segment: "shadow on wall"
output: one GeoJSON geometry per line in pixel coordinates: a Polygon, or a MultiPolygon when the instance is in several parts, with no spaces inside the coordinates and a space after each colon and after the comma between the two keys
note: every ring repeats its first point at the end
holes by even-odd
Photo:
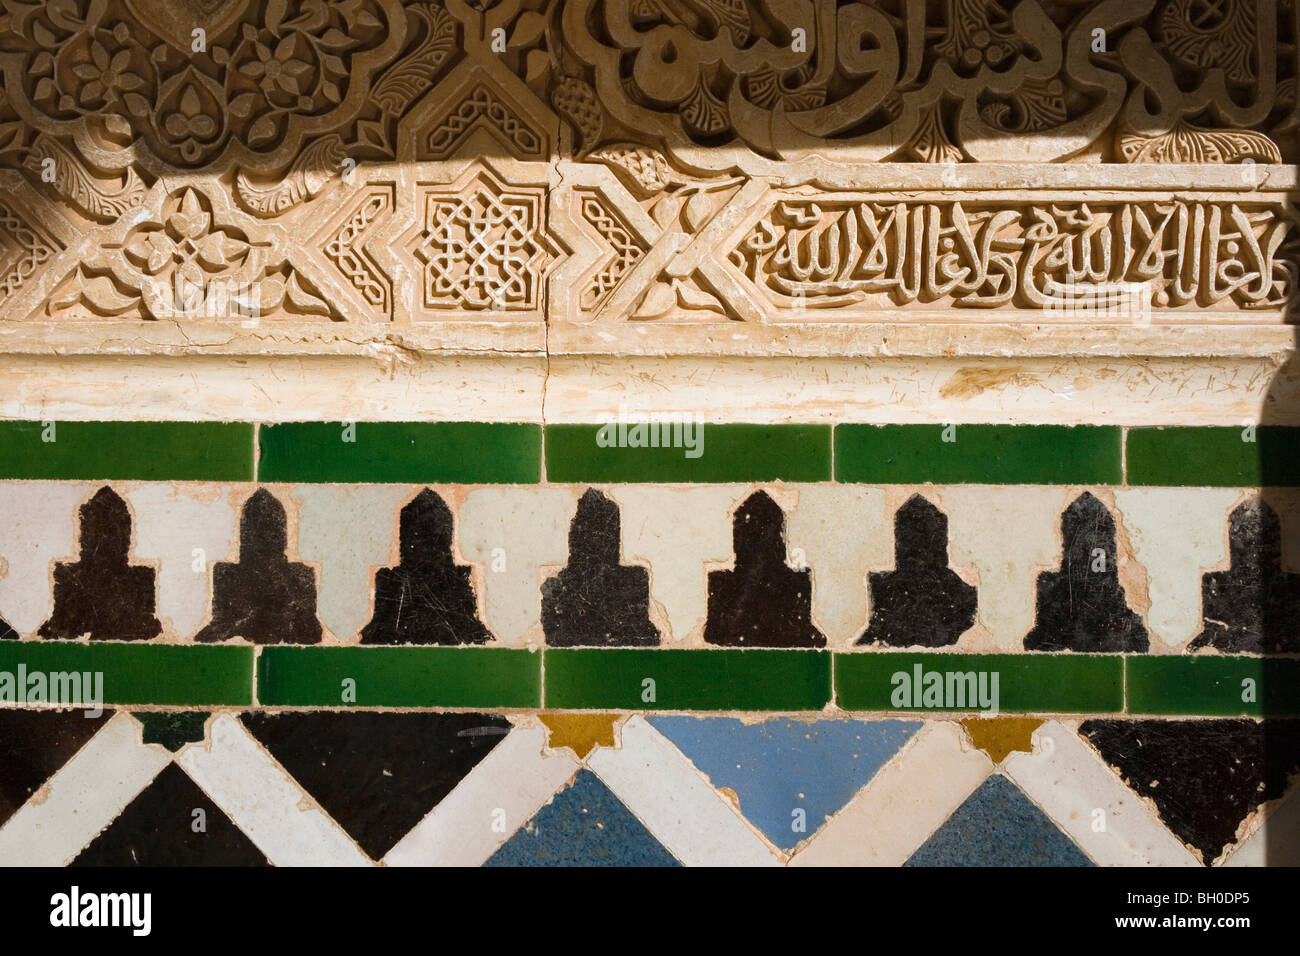
{"type": "Polygon", "coordinates": [[[1294,25],[1281,5],[1273,22],[1258,20],[1248,5],[1213,7],[1210,16],[1179,0],[1125,6],[1109,2],[927,4],[855,3],[819,4],[740,2],[625,5],[601,0],[442,0],[364,0],[287,14],[280,5],[182,5],[186,10],[109,0],[79,16],[36,4],[6,24],[0,54],[0,165],[18,169],[38,188],[112,219],[158,179],[188,172],[224,174],[239,204],[257,216],[275,219],[362,165],[458,158],[469,146],[479,159],[510,162],[578,158],[605,163],[636,194],[695,189],[701,176],[738,169],[781,175],[783,162],[836,167],[875,163],[1185,163],[1284,162],[1300,153],[1300,107],[1288,85],[1296,64],[1283,45],[1294,25]]]}
{"type": "MultiPolygon", "coordinates": [[[[1266,654],[1300,654],[1300,509],[1295,506],[1300,497],[1300,447],[1295,447],[1300,423],[1300,329],[1296,329],[1290,350],[1272,380],[1260,412],[1259,460],[1260,470],[1260,508],[1250,511],[1236,510],[1231,529],[1242,542],[1233,541],[1232,558],[1250,564],[1254,579],[1243,584],[1257,621],[1259,650],[1266,654]]],[[[1265,791],[1285,789],[1296,769],[1296,728],[1300,722],[1263,721],[1262,748],[1265,791]]],[[[1289,810],[1265,822],[1265,857],[1268,865],[1300,866],[1300,824],[1294,803],[1300,795],[1294,793],[1279,809],[1289,810]]],[[[1295,671],[1265,672],[1260,691],[1262,700],[1300,698],[1295,686],[1277,686],[1279,679],[1294,685],[1295,671]]]]}

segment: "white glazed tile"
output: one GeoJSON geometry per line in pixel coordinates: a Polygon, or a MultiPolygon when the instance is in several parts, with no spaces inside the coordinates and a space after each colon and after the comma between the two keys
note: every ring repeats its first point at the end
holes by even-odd
{"type": "Polygon", "coordinates": [[[512,730],[433,810],[389,851],[383,862],[393,866],[480,866],[572,778],[580,765],[570,754],[559,752],[543,753],[547,733],[541,728],[523,727],[512,730]]]}
{"type": "Polygon", "coordinates": [[[957,723],[940,721],[929,723],[790,860],[791,866],[899,866],[906,862],[993,771],[993,763],[982,750],[965,748],[961,729],[957,723]]]}
{"type": "Polygon", "coordinates": [[[246,836],[276,865],[369,865],[370,861],[340,828],[257,743],[235,716],[223,714],[212,720],[207,741],[186,746],[176,757],[176,761],[246,836]]]}
{"type": "Polygon", "coordinates": [[[52,568],[56,561],[76,560],[79,508],[99,486],[86,483],[22,482],[0,482],[0,617],[23,636],[33,634],[53,611],[52,568]]]}
{"type": "Polygon", "coordinates": [[[333,636],[335,643],[348,644],[358,643],[361,629],[370,621],[373,611],[373,580],[375,569],[397,563],[398,511],[419,489],[401,485],[332,485],[312,484],[295,486],[291,494],[298,504],[298,552],[303,561],[314,563],[320,570],[317,605],[320,620],[333,636]]]}
{"type": "Polygon", "coordinates": [[[124,711],[113,716],[82,748],[47,781],[43,800],[34,796],[0,827],[0,865],[59,866],[68,864],[143,791],[171,761],[171,756],[163,747],[143,745],[141,725],[124,711]]]}
{"type": "MultiPolygon", "coordinates": [[[[674,645],[686,643],[696,631],[700,632],[700,644],[707,607],[707,562],[724,562],[732,556],[732,524],[730,514],[748,486],[739,485],[684,487],[659,487],[648,485],[619,485],[609,491],[621,509],[622,551],[626,563],[642,563],[650,566],[650,596],[664,608],[674,645]]],[[[664,635],[664,644],[670,643],[669,635],[664,635]]]]}
{"type": "Polygon", "coordinates": [[[600,748],[587,757],[586,764],[667,849],[685,865],[718,866],[759,866],[780,865],[779,857],[669,741],[640,716],[634,716],[621,728],[621,748],[600,748]]]}
{"type": "Polygon", "coordinates": [[[972,565],[979,571],[978,618],[1002,650],[1022,649],[1024,638],[1034,626],[1036,611],[1036,582],[1040,571],[1058,566],[1061,554],[1060,525],[1062,512],[1074,497],[1061,488],[1032,486],[970,486],[946,486],[939,491],[939,505],[949,518],[949,549],[951,565],[972,565]]]}
{"type": "Polygon", "coordinates": [[[1165,866],[1199,866],[1199,860],[1161,824],[1142,798],[1126,787],[1109,766],[1069,728],[1056,721],[1048,721],[1035,732],[1035,747],[1032,753],[1014,752],[1004,761],[1003,770],[1096,864],[1115,866],[1156,865],[1165,866]],[[1098,820],[1105,829],[1097,832],[1098,820]]]}
{"type": "Polygon", "coordinates": [[[894,561],[893,521],[886,509],[886,491],[856,486],[810,485],[798,488],[798,506],[787,516],[787,536],[791,566],[798,566],[799,551],[805,555],[813,576],[813,621],[827,637],[829,648],[850,648],[861,635],[868,624],[868,571],[892,568],[894,561]]]}
{"type": "Polygon", "coordinates": [[[134,539],[133,558],[157,565],[157,614],[168,632],[183,639],[192,638],[207,617],[211,594],[211,566],[215,561],[222,560],[233,550],[236,539],[237,515],[228,500],[228,489],[216,484],[208,485],[150,483],[135,487],[124,493],[132,512],[134,539]]]}
{"type": "Polygon", "coordinates": [[[569,525],[575,510],[579,492],[571,488],[511,487],[484,487],[469,492],[459,510],[457,531],[460,550],[466,560],[484,565],[486,625],[501,644],[520,645],[531,639],[541,642],[540,621],[541,580],[551,572],[543,572],[543,567],[558,567],[567,563],[569,525]]]}
{"type": "Polygon", "coordinates": [[[1149,632],[1169,648],[1182,647],[1198,635],[1203,627],[1201,593],[1203,573],[1227,561],[1227,534],[1230,512],[1242,493],[1235,489],[1132,488],[1115,491],[1116,503],[1128,531],[1135,558],[1146,568],[1151,606],[1146,618],[1149,632]]]}

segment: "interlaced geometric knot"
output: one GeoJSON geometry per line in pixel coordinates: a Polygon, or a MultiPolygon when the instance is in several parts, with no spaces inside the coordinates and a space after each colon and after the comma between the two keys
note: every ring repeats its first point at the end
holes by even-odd
{"type": "Polygon", "coordinates": [[[482,120],[497,130],[523,154],[531,156],[541,153],[543,144],[537,135],[514,113],[485,86],[479,84],[428,136],[428,147],[432,154],[439,157],[448,155],[467,138],[477,123],[482,120]]]}
{"type": "Polygon", "coordinates": [[[424,293],[426,307],[507,310],[527,310],[539,307],[540,266],[547,253],[538,237],[540,196],[523,192],[500,195],[480,181],[468,196],[428,196],[423,239],[416,252],[425,264],[424,293]]]}
{"type": "Polygon", "coordinates": [[[7,206],[0,204],[0,303],[14,295],[30,276],[54,254],[55,250],[42,237],[7,206]]]}
{"type": "Polygon", "coordinates": [[[388,280],[377,268],[360,245],[361,238],[377,217],[389,207],[389,197],[383,193],[374,193],[368,197],[334,233],[324,247],[324,252],[339,269],[363,295],[368,303],[387,312],[389,295],[388,280]]]}
{"type": "Polygon", "coordinates": [[[615,214],[593,195],[583,195],[581,209],[584,219],[593,226],[612,248],[612,252],[607,263],[592,276],[591,284],[581,293],[580,306],[588,311],[600,306],[622,279],[645,254],[629,228],[621,222],[615,214]]]}

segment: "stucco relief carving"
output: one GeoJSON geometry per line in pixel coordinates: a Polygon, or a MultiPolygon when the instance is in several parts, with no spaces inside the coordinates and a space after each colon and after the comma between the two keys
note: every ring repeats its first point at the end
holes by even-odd
{"type": "Polygon", "coordinates": [[[681,5],[639,0],[568,0],[563,9],[564,47],[581,66],[570,77],[594,88],[601,115],[586,125],[607,140],[614,129],[644,145],[662,144],[685,161],[707,168],[735,161],[755,172],[832,147],[839,162],[1058,161],[1084,153],[1106,161],[1196,161],[1207,137],[1233,157],[1280,162],[1278,141],[1291,138],[1296,120],[1293,5],[1261,0],[1150,0],[1129,4],[951,0],[941,5],[905,0],[816,4],[784,0],[760,4],[705,0],[681,5]],[[1164,158],[1142,144],[1162,143],[1164,158]]]}
{"type": "Polygon", "coordinates": [[[360,0],[150,4],[126,0],[0,1],[0,239],[0,322],[270,321],[308,329],[347,325],[536,328],[548,324],[924,321],[945,309],[963,321],[1104,321],[1104,310],[1072,310],[1081,298],[1117,290],[1165,321],[1279,322],[1293,309],[1300,258],[1292,194],[1300,112],[1296,86],[1300,5],[1290,0],[946,0],[360,0]],[[1207,191],[1170,166],[1185,162],[1243,170],[1207,191]]]}
{"type": "Polygon", "coordinates": [[[1296,296],[1297,235],[1294,209],[1232,202],[1158,201],[1049,203],[1020,206],[984,201],[917,201],[867,196],[776,200],[728,254],[728,261],[778,308],[888,308],[930,303],[989,309],[1010,306],[1048,309],[1083,290],[1110,284],[1141,284],[1147,288],[1147,306],[1256,309],[1283,308],[1296,296]]]}

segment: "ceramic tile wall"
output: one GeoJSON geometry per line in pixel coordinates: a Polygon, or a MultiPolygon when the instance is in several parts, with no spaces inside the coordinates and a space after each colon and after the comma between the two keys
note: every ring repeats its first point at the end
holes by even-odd
{"type": "Polygon", "coordinates": [[[602,448],[594,428],[488,424],[173,425],[63,422],[7,425],[9,479],[0,483],[0,619],[0,749],[6,756],[0,859],[10,863],[632,864],[1197,865],[1291,861],[1289,783],[1300,770],[1300,657],[1290,543],[1300,491],[1249,486],[1261,456],[1290,431],[1011,426],[702,426],[700,460],[676,448],[602,448]]]}

